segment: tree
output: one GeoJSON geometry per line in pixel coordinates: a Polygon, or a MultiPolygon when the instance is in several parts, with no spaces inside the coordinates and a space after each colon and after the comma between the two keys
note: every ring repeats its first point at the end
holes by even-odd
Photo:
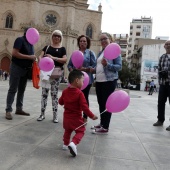
{"type": "Polygon", "coordinates": [[[119,73],[119,78],[124,85],[128,82],[136,77],[134,72],[128,67],[128,65],[127,61],[124,61],[123,59],[122,64],[122,69],[119,73]]]}

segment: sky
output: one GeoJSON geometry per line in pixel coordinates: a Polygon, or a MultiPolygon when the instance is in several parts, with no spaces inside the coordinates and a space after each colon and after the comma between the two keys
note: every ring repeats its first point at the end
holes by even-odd
{"type": "Polygon", "coordinates": [[[101,2],[103,15],[102,16],[102,26],[101,30],[104,32],[108,32],[112,34],[129,34],[130,30],[130,22],[132,22],[132,19],[137,18],[146,17],[150,17],[153,19],[152,32],[152,36],[153,40],[156,36],[169,36],[170,39],[170,0],[88,0],[88,4],[90,4],[89,9],[96,10],[98,10],[98,6],[101,2]]]}

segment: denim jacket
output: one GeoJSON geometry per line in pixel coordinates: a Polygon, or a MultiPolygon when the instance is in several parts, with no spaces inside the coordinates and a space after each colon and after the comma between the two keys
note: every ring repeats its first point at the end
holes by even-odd
{"type": "MultiPolygon", "coordinates": [[[[118,79],[118,70],[119,72],[122,68],[122,59],[120,54],[116,59],[110,60],[109,60],[105,58],[107,60],[107,64],[104,68],[104,72],[106,76],[107,81],[112,81],[118,79]]],[[[103,51],[100,51],[97,58],[100,56],[103,51]]]]}
{"type": "MultiPolygon", "coordinates": [[[[91,68],[95,68],[96,66],[96,57],[94,53],[95,52],[90,51],[92,50],[86,49],[84,53],[84,61],[82,67],[91,68]]],[[[92,84],[94,82],[94,78],[92,73],[88,72],[87,73],[89,76],[89,84],[92,84]]],[[[75,68],[71,60],[71,57],[67,66],[69,71],[70,68],[74,69],[75,68]]]]}

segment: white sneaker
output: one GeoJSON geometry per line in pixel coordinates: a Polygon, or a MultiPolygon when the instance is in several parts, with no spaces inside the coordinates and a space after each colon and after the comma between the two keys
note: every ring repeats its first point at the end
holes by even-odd
{"type": "Polygon", "coordinates": [[[58,121],[59,123],[58,118],[57,118],[53,119],[54,124],[55,123],[58,123],[58,121]]]}
{"type": "Polygon", "coordinates": [[[63,144],[62,150],[63,149],[64,150],[68,150],[68,146],[63,144]]]}
{"type": "Polygon", "coordinates": [[[77,149],[75,144],[72,142],[68,145],[68,149],[69,148],[71,154],[75,157],[76,157],[77,153],[77,149]]]}

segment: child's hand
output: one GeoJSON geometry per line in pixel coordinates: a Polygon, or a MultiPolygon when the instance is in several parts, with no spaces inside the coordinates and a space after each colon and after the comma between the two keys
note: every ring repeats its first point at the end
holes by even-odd
{"type": "Polygon", "coordinates": [[[98,118],[95,114],[94,117],[91,119],[94,120],[98,119],[98,118]]]}

